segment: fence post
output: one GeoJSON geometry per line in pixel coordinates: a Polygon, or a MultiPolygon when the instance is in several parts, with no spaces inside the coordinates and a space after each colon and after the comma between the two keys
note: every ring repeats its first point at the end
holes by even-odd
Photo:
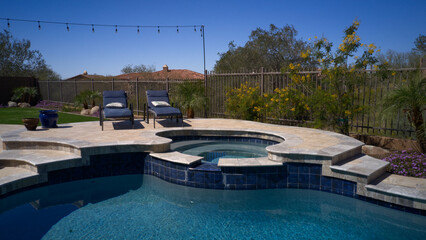
{"type": "Polygon", "coordinates": [[[50,86],[49,81],[51,80],[47,80],[47,95],[49,101],[50,99],[50,86]]]}
{"type": "Polygon", "coordinates": [[[136,94],[136,105],[137,111],[135,111],[139,113],[139,98],[138,83],[138,78],[136,78],[136,85],[135,83],[136,87],[136,92],[135,90],[136,94]]]}
{"type": "Polygon", "coordinates": [[[58,81],[60,82],[60,102],[63,102],[62,88],[62,80],[58,81]]]}
{"type": "Polygon", "coordinates": [[[74,79],[74,88],[75,96],[77,96],[77,88],[76,79],[74,79]]]}
{"type": "Polygon", "coordinates": [[[114,78],[112,78],[112,91],[114,91],[114,78]]]}
{"type": "Polygon", "coordinates": [[[261,96],[263,96],[264,92],[264,69],[262,66],[260,70],[261,71],[260,74],[261,72],[260,86],[261,96]]]}
{"type": "MultiPolygon", "coordinates": [[[[207,70],[204,70],[204,81],[205,95],[206,99],[208,97],[207,94],[207,70]]],[[[207,113],[207,102],[204,107],[204,118],[207,118],[208,114],[207,113]]]]}
{"type": "Polygon", "coordinates": [[[91,82],[91,86],[93,92],[94,90],[94,80],[92,77],[91,82]]]}

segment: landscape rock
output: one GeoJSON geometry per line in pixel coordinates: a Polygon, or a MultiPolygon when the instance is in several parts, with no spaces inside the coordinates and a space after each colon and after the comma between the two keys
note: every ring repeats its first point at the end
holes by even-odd
{"type": "Polygon", "coordinates": [[[18,106],[22,108],[28,108],[32,106],[28,103],[19,103],[18,106]]]}
{"type": "Polygon", "coordinates": [[[17,107],[18,106],[16,102],[10,101],[8,103],[8,107],[17,107]]]}
{"type": "Polygon", "coordinates": [[[380,159],[382,159],[390,155],[391,152],[388,150],[384,149],[380,147],[369,145],[366,145],[362,146],[362,152],[367,155],[380,159]]]}
{"type": "Polygon", "coordinates": [[[91,108],[90,113],[92,115],[99,112],[99,106],[95,106],[91,108]]]}
{"type": "Polygon", "coordinates": [[[92,110],[89,109],[82,109],[80,113],[82,115],[90,115],[90,111],[92,110]]]}

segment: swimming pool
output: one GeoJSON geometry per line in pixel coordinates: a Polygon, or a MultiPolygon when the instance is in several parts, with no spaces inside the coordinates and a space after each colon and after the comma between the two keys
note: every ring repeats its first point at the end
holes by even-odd
{"type": "Polygon", "coordinates": [[[96,178],[53,185],[25,191],[0,200],[1,211],[0,218],[1,239],[191,239],[369,239],[423,239],[426,235],[426,217],[395,210],[344,196],[306,189],[273,189],[237,191],[216,190],[186,187],[169,183],[150,175],[124,175],[120,176],[96,178]]]}
{"type": "Polygon", "coordinates": [[[203,157],[203,161],[217,164],[220,158],[249,158],[266,157],[268,154],[265,148],[269,145],[266,143],[240,142],[236,141],[232,142],[224,140],[187,140],[185,141],[176,141],[171,143],[170,147],[172,151],[178,151],[186,154],[203,157]]]}

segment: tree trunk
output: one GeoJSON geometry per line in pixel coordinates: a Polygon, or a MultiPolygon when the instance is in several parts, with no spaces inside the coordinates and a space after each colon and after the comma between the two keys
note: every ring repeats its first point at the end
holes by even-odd
{"type": "Polygon", "coordinates": [[[194,118],[194,110],[192,108],[188,108],[187,111],[187,118],[194,118]]]}

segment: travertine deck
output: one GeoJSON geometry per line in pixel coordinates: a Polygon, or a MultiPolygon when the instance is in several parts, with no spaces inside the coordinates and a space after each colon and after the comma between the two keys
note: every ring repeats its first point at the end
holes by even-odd
{"type": "Polygon", "coordinates": [[[98,122],[89,122],[69,124],[62,124],[58,128],[27,131],[24,126],[8,125],[0,125],[0,133],[3,151],[0,155],[0,195],[10,192],[23,187],[47,181],[46,172],[51,170],[86,165],[88,156],[98,154],[145,151],[172,161],[184,164],[189,164],[200,160],[184,154],[175,154],[168,152],[172,140],[166,136],[174,136],[178,134],[214,135],[256,137],[273,140],[280,140],[279,144],[267,146],[268,158],[250,159],[224,159],[219,161],[219,166],[247,167],[280,165],[284,162],[296,162],[315,163],[323,165],[323,175],[350,180],[358,183],[357,194],[391,202],[401,202],[405,206],[426,209],[426,190],[422,188],[415,188],[411,186],[426,186],[426,179],[404,178],[404,181],[390,181],[399,177],[390,176],[377,182],[373,181],[382,175],[387,164],[369,157],[361,156],[361,147],[363,143],[346,136],[330,132],[313,129],[285,126],[246,121],[226,119],[190,119],[185,121],[185,128],[169,120],[158,120],[155,130],[152,125],[136,120],[135,129],[130,129],[130,125],[126,122],[106,122],[102,132],[98,122]],[[24,183],[18,179],[20,175],[27,179],[24,183]],[[407,198],[411,202],[399,201],[400,198],[407,198]],[[33,175],[29,170],[39,174],[33,175]],[[33,182],[28,182],[29,176],[33,182]],[[403,192],[409,192],[406,197],[403,192]]]}

